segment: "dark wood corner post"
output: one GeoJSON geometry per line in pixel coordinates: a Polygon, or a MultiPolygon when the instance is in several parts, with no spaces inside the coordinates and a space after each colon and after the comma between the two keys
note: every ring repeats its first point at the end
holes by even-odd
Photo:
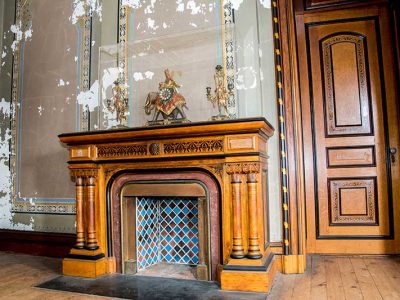
{"type": "Polygon", "coordinates": [[[233,238],[231,258],[236,259],[241,259],[246,257],[252,259],[259,259],[263,256],[260,249],[258,227],[257,204],[257,176],[260,171],[260,163],[244,163],[242,164],[227,164],[227,174],[229,174],[231,178],[232,204],[233,232],[233,238]],[[247,201],[247,205],[248,229],[244,230],[242,222],[242,209],[243,205],[242,201],[247,201]],[[246,176],[247,192],[247,200],[242,197],[242,192],[243,177],[246,176]],[[243,232],[247,232],[248,245],[247,254],[245,251],[243,239],[244,239],[243,232]]]}
{"type": "Polygon", "coordinates": [[[98,250],[99,248],[96,236],[96,216],[95,212],[96,182],[98,170],[99,169],[94,168],[90,169],[71,169],[71,176],[76,185],[76,230],[77,236],[76,243],[74,247],[75,249],[98,250]]]}

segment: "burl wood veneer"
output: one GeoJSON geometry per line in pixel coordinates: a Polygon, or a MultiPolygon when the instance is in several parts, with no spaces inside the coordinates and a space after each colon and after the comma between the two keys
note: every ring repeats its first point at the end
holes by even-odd
{"type": "Polygon", "coordinates": [[[219,224],[219,262],[214,271],[222,289],[265,292],[269,291],[276,268],[274,257],[270,249],[268,233],[268,208],[266,175],[267,169],[267,139],[273,135],[273,127],[264,118],[256,118],[214,122],[205,122],[171,126],[63,134],[59,136],[61,142],[67,145],[70,154],[69,167],[72,177],[76,184],[76,205],[77,239],[75,247],[71,249],[69,256],[63,260],[63,274],[75,276],[95,277],[120,270],[117,266],[112,236],[116,225],[113,220],[120,220],[122,216],[113,216],[111,210],[111,192],[120,177],[131,174],[186,173],[191,171],[206,175],[214,181],[219,190],[219,199],[209,200],[218,202],[221,213],[219,224]]]}

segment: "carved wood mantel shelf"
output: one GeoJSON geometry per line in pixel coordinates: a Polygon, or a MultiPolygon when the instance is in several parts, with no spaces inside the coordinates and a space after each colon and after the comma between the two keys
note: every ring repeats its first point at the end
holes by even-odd
{"type": "Polygon", "coordinates": [[[212,179],[218,188],[218,206],[221,215],[217,230],[219,234],[219,262],[216,272],[222,289],[265,292],[269,290],[276,269],[274,257],[270,250],[268,232],[267,165],[267,139],[273,135],[274,128],[263,118],[255,118],[213,122],[207,122],[148,128],[137,128],[91,132],[63,134],[59,136],[61,142],[67,145],[70,154],[69,167],[72,178],[76,184],[76,216],[77,238],[75,247],[71,249],[69,256],[63,260],[63,273],[67,275],[89,277],[95,277],[114,272],[120,269],[117,265],[112,236],[112,227],[117,225],[111,213],[112,191],[119,177],[134,173],[200,172],[212,179]]]}

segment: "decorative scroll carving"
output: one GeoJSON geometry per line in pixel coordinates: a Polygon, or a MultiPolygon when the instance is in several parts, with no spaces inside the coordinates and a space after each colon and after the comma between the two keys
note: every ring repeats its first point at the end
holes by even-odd
{"type": "MultiPolygon", "coordinates": [[[[342,179],[332,179],[328,180],[331,225],[346,225],[350,224],[363,225],[361,224],[370,225],[374,225],[378,224],[378,219],[376,189],[376,177],[371,178],[349,179],[340,180],[342,179]],[[365,189],[365,199],[361,199],[366,201],[366,212],[346,214],[342,211],[343,202],[342,195],[342,190],[359,190],[361,189],[365,189]]],[[[353,201],[358,201],[356,197],[353,201]]]]}
{"type": "Polygon", "coordinates": [[[112,146],[97,146],[98,152],[98,157],[101,158],[108,158],[122,156],[142,156],[147,155],[147,145],[116,145],[112,146]]]}
{"type": "Polygon", "coordinates": [[[343,135],[370,134],[372,130],[370,122],[371,108],[369,103],[368,80],[368,76],[366,67],[366,63],[368,59],[365,42],[365,37],[355,33],[340,34],[332,36],[321,41],[322,60],[324,81],[325,83],[324,88],[326,107],[326,128],[328,136],[343,135]],[[339,44],[350,44],[354,44],[355,50],[356,69],[353,72],[357,72],[359,95],[359,99],[351,101],[359,101],[360,111],[355,113],[359,113],[361,124],[350,124],[346,125],[337,123],[338,118],[336,109],[337,105],[336,104],[334,78],[335,76],[333,67],[334,63],[332,55],[332,46],[339,44]]]}
{"type": "Polygon", "coordinates": [[[259,173],[260,171],[260,163],[254,162],[252,163],[241,163],[227,164],[226,166],[226,170],[227,174],[240,174],[259,173]]]}
{"type": "Polygon", "coordinates": [[[213,174],[214,174],[219,177],[222,178],[223,174],[223,166],[224,165],[221,164],[217,165],[209,166],[209,168],[213,174]]]}
{"type": "Polygon", "coordinates": [[[164,143],[164,154],[174,154],[197,153],[203,153],[218,152],[222,152],[224,148],[224,142],[222,138],[217,140],[206,140],[198,141],[184,142],[164,143]]]}
{"type": "Polygon", "coordinates": [[[114,168],[110,168],[109,170],[108,168],[104,170],[105,178],[107,183],[108,179],[119,169],[114,168]]]}

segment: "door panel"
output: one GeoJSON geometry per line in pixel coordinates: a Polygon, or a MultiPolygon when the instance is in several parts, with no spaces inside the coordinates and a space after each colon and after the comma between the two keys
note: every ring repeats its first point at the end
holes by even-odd
{"type": "Polygon", "coordinates": [[[386,63],[392,59],[389,34],[382,35],[385,24],[381,17],[377,15],[338,19],[325,14],[327,18],[318,22],[303,21],[304,41],[299,42],[300,47],[304,45],[303,51],[299,51],[300,70],[307,70],[308,78],[301,78],[304,135],[305,167],[314,176],[306,176],[307,237],[308,251],[324,253],[396,253],[396,246],[394,235],[394,215],[393,196],[398,196],[397,187],[393,187],[392,180],[398,173],[398,163],[390,164],[389,147],[398,147],[397,112],[395,97],[394,64],[386,63]],[[354,244],[348,240],[358,240],[354,244]]]}

